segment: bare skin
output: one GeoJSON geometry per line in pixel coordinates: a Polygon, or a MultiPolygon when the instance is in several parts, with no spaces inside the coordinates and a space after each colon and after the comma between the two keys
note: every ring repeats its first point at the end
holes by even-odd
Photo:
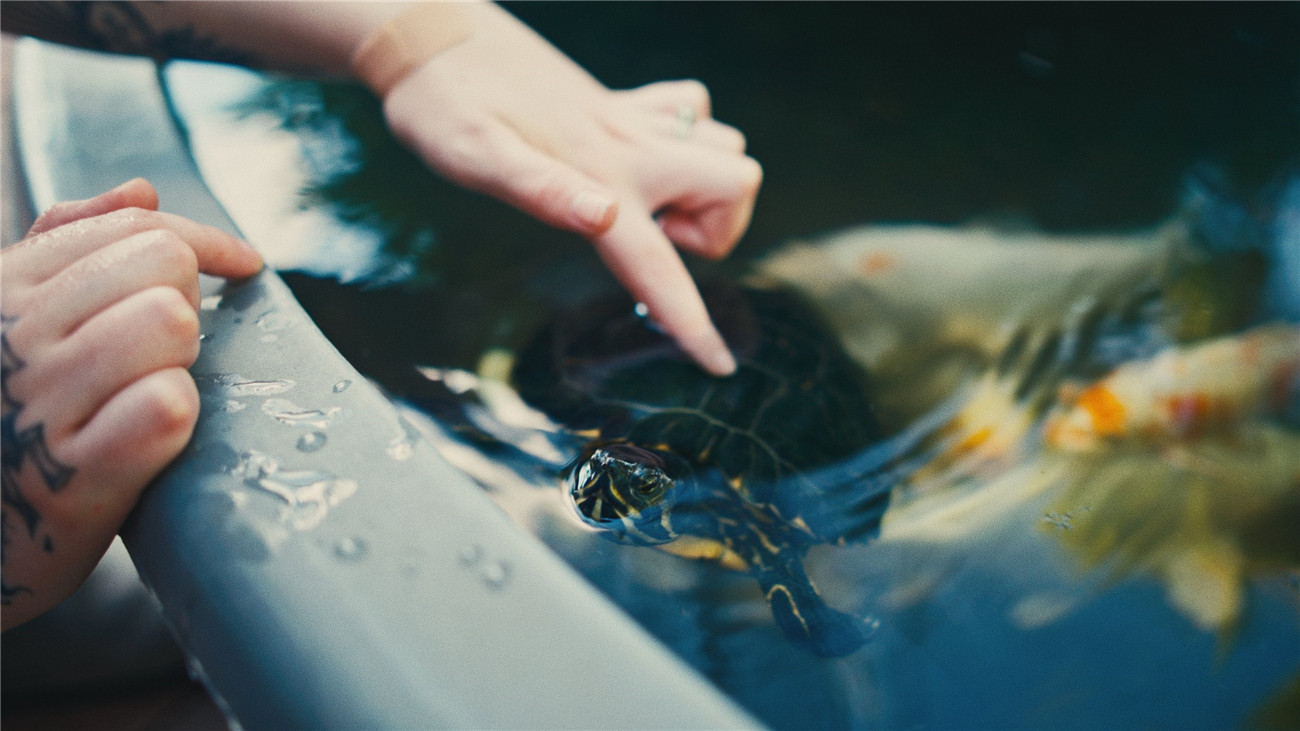
{"type": "MultiPolygon", "coordinates": [[[[440,174],[464,186],[492,195],[547,223],[585,236],[620,283],[648,307],[649,314],[702,368],[716,375],[730,375],[735,363],[713,324],[678,251],[715,260],[729,254],[747,229],[762,177],[760,164],[744,154],[744,135],[712,118],[708,91],[696,81],[663,82],[628,91],[610,90],[510,14],[489,2],[458,3],[470,26],[470,39],[433,56],[388,90],[383,101],[392,131],[440,174]],[[678,135],[677,117],[689,108],[697,119],[688,136],[678,135]]],[[[106,49],[160,56],[198,57],[294,71],[347,76],[353,52],[371,32],[411,4],[403,3],[186,2],[182,3],[70,3],[63,26],[52,30],[46,16],[27,22],[24,7],[46,3],[16,3],[8,10],[8,28],[106,49]]]]}
{"type": "MultiPolygon", "coordinates": [[[[4,466],[3,628],[14,626],[48,609],[71,593],[94,567],[146,485],[179,453],[192,434],[200,403],[188,368],[198,355],[198,272],[237,279],[257,273],[262,261],[248,245],[211,228],[157,210],[157,195],[147,182],[138,179],[87,201],[61,203],[40,217],[24,240],[2,251],[2,271],[4,466]]],[[[679,252],[713,259],[728,255],[748,226],[762,176],[739,131],[712,119],[709,92],[696,81],[662,82],[627,91],[610,90],[505,11],[487,2],[460,5],[471,28],[470,38],[428,59],[382,94],[386,118],[393,132],[440,174],[468,188],[490,194],[544,222],[584,236],[616,277],[702,368],[725,377],[736,363],[714,327],[679,252]],[[695,121],[683,130],[683,113],[695,121]]],[[[346,76],[357,45],[408,3],[178,2],[27,3],[6,4],[3,29],[100,49],[153,56],[199,58],[289,71],[346,76]]]]}
{"type": "Polygon", "coordinates": [[[181,451],[192,433],[200,405],[195,384],[187,370],[198,355],[198,272],[233,278],[249,277],[261,269],[261,259],[250,246],[223,232],[158,210],[156,192],[139,178],[92,199],[57,205],[40,217],[24,239],[0,252],[0,308],[4,354],[3,393],[3,625],[6,629],[39,614],[69,595],[85,578],[106,549],[146,484],[181,451]]]}
{"type": "Polygon", "coordinates": [[[738,130],[712,120],[708,91],[699,82],[664,82],[629,91],[611,91],[502,10],[491,4],[471,4],[465,9],[476,29],[472,38],[433,57],[390,91],[384,108],[393,131],[434,168],[463,186],[489,193],[550,224],[587,236],[609,269],[667,333],[706,370],[722,376],[734,371],[734,361],[713,325],[677,249],[714,260],[728,255],[748,226],[762,174],[758,163],[744,155],[745,139],[738,130]],[[681,109],[692,109],[697,122],[684,140],[672,134],[681,109]]]}

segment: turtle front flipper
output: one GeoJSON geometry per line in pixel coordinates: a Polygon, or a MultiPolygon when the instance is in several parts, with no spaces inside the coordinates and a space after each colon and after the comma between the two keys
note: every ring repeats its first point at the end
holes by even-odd
{"type": "Polygon", "coordinates": [[[760,585],[767,599],[777,625],[792,643],[816,655],[823,657],[843,657],[861,648],[870,639],[870,625],[862,619],[832,608],[825,603],[800,566],[780,575],[772,572],[761,574],[759,578],[760,585]]]}

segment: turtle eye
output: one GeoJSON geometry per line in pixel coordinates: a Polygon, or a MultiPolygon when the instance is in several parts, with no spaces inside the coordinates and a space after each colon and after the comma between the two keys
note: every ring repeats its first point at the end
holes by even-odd
{"type": "Polygon", "coordinates": [[[613,444],[598,452],[604,457],[603,465],[610,475],[610,486],[613,499],[630,513],[638,513],[661,502],[675,482],[667,473],[664,459],[658,452],[629,444],[613,444]]]}
{"type": "Polygon", "coordinates": [[[629,476],[630,488],[627,503],[639,511],[660,502],[674,481],[661,471],[651,469],[638,474],[629,476]]]}
{"type": "Polygon", "coordinates": [[[660,479],[661,475],[655,475],[653,479],[643,480],[635,484],[632,488],[635,494],[645,499],[652,499],[662,494],[666,491],[667,483],[666,476],[661,476],[666,479],[660,479]]]}

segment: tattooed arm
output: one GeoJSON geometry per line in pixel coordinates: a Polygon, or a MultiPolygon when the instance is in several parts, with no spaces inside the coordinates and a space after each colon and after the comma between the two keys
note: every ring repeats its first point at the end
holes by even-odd
{"type": "Polygon", "coordinates": [[[6,629],[39,614],[68,596],[94,568],[144,487],[186,445],[197,417],[198,395],[187,370],[198,351],[198,271],[231,277],[247,277],[260,269],[260,259],[249,246],[218,230],[158,211],[156,192],[139,178],[90,200],[59,204],[38,219],[25,239],[0,251],[0,462],[3,491],[0,503],[0,620],[6,629]]]}
{"type": "MultiPolygon", "coordinates": [[[[609,90],[508,13],[489,2],[456,3],[452,12],[461,35],[456,43],[402,71],[391,83],[375,84],[392,131],[435,170],[458,184],[496,197],[544,222],[585,236],[614,275],[648,310],[650,316],[708,371],[722,376],[734,370],[734,360],[714,327],[678,250],[710,259],[727,256],[747,228],[762,176],[760,166],[746,154],[742,133],[712,119],[709,92],[698,82],[662,82],[626,92],[609,90]]],[[[413,22],[407,3],[291,2],[6,3],[5,30],[30,33],[94,48],[166,58],[192,57],[321,74],[348,75],[355,51],[374,33],[396,22],[406,37],[429,38],[448,31],[436,19],[413,22]]]]}

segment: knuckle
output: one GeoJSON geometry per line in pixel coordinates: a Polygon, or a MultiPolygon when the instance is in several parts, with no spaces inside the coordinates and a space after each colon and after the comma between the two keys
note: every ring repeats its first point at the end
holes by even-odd
{"type": "Polygon", "coordinates": [[[491,151],[491,132],[487,121],[455,103],[449,104],[440,118],[436,129],[431,129],[428,114],[408,100],[409,95],[390,94],[384,104],[385,119],[395,138],[416,152],[438,171],[455,181],[461,182],[467,173],[482,166],[482,158],[491,151]]]}
{"type": "Polygon", "coordinates": [[[710,93],[706,85],[701,81],[697,79],[684,79],[677,82],[679,88],[683,96],[696,104],[707,105],[710,103],[710,93]]]}
{"type": "Polygon", "coordinates": [[[476,122],[465,122],[439,135],[436,140],[421,140],[410,143],[434,169],[451,180],[471,188],[481,190],[484,185],[485,171],[490,171],[498,154],[493,145],[492,134],[487,125],[476,122]]]}
{"type": "Polygon", "coordinates": [[[493,147],[491,138],[492,134],[486,125],[473,122],[468,122],[459,126],[446,137],[444,142],[439,145],[440,156],[452,167],[457,170],[464,170],[478,167],[481,161],[491,153],[493,147]]]}
{"type": "Polygon", "coordinates": [[[749,157],[742,158],[739,174],[743,191],[750,196],[756,196],[758,191],[762,184],[764,173],[761,164],[753,158],[749,157]]]}
{"type": "MultiPolygon", "coordinates": [[[[76,439],[73,454],[81,459],[78,463],[107,469],[119,477],[127,474],[130,486],[140,487],[180,453],[192,435],[200,413],[200,400],[194,381],[185,368],[172,366],[152,371],[127,385],[102,407],[92,423],[92,433],[81,432],[76,439]]],[[[128,495],[118,495],[134,500],[135,490],[128,495]]]]}
{"type": "Polygon", "coordinates": [[[174,287],[158,286],[140,293],[144,300],[145,315],[154,328],[171,337],[197,340],[199,332],[199,317],[187,297],[174,287]]]}
{"type": "Polygon", "coordinates": [[[561,220],[565,218],[573,196],[572,186],[568,185],[563,176],[549,172],[537,172],[532,177],[516,180],[518,195],[532,206],[540,215],[561,220]]]}
{"type": "Polygon", "coordinates": [[[139,423],[148,424],[157,431],[158,436],[187,439],[197,421],[200,405],[196,387],[192,379],[184,369],[176,368],[154,373],[141,387],[139,406],[141,419],[139,423]]]}
{"type": "Polygon", "coordinates": [[[198,268],[198,258],[191,246],[177,234],[171,230],[159,228],[149,230],[141,234],[141,244],[147,254],[157,259],[170,270],[187,276],[197,276],[198,268]]]}
{"type": "Polygon", "coordinates": [[[747,149],[748,141],[743,132],[733,127],[727,126],[723,126],[723,133],[728,139],[727,144],[729,148],[739,153],[743,153],[747,149]]]}

